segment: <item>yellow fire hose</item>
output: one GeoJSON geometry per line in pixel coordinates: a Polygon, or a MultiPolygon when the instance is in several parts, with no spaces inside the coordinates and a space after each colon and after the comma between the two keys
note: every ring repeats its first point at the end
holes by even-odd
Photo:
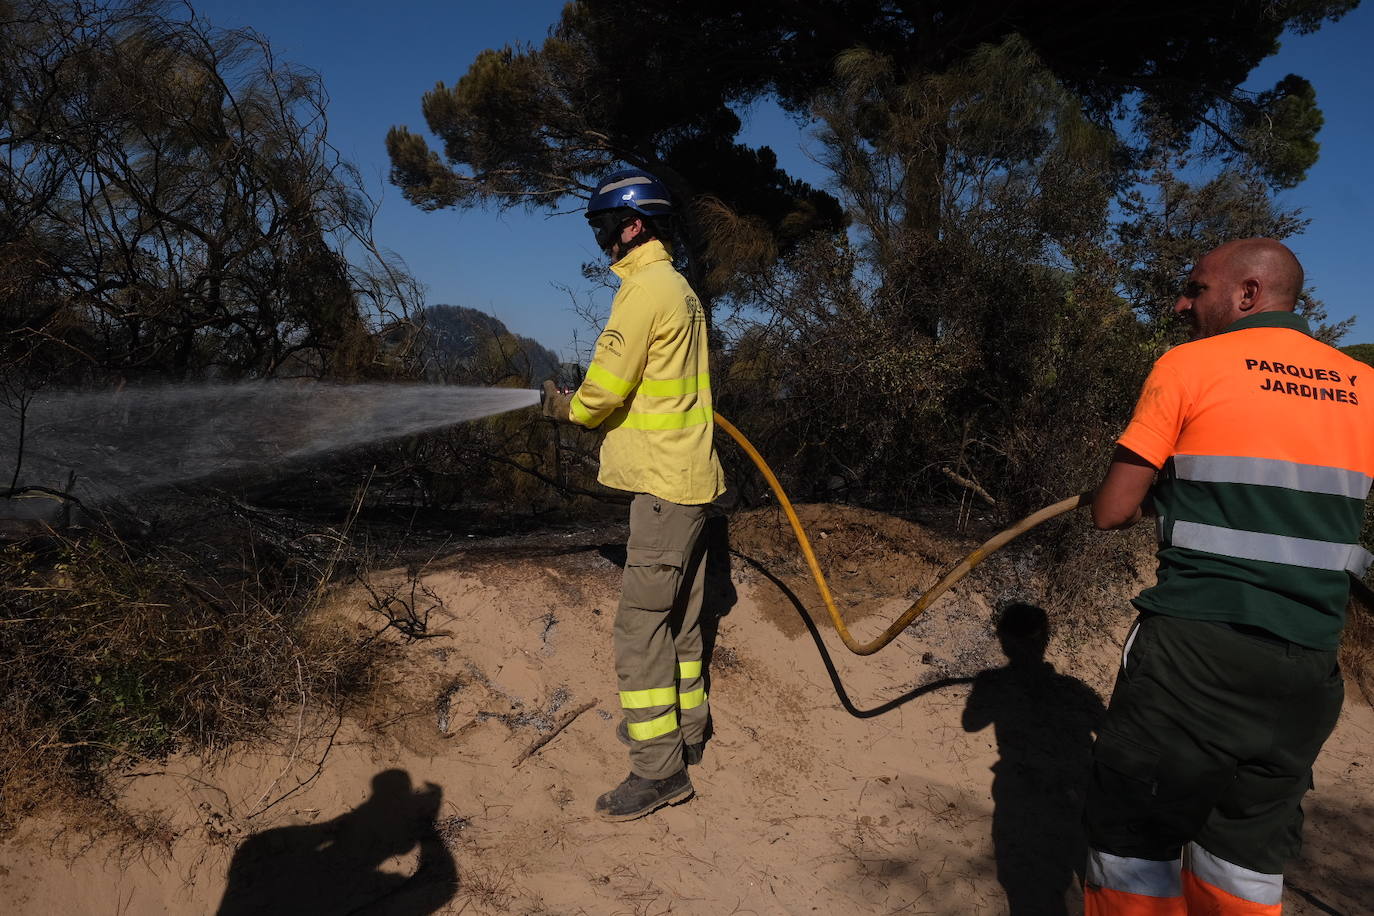
{"type": "Polygon", "coordinates": [[[742,433],[718,413],[714,413],[715,422],[735,440],[760,470],[787,516],[836,630],[844,644],[853,653],[863,656],[873,654],[890,643],[920,614],[987,557],[1022,534],[1050,519],[1090,503],[1092,494],[1086,493],[1067,498],[1033,513],[990,539],[964,558],[872,642],[859,643],[852,635],[835,603],[811,546],[789,499],[768,464],[742,433]]]}

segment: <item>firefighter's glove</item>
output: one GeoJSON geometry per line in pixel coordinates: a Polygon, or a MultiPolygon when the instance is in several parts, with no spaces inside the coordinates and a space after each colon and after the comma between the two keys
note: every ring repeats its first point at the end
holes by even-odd
{"type": "Polygon", "coordinates": [[[552,380],[544,382],[541,400],[542,412],[545,417],[555,421],[569,422],[571,396],[558,391],[552,380]]]}

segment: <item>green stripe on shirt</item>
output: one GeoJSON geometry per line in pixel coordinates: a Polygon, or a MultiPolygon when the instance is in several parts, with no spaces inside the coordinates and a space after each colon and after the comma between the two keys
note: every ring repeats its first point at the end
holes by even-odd
{"type": "Polygon", "coordinates": [[[1166,480],[1157,487],[1160,509],[1167,522],[1184,521],[1299,538],[1352,544],[1357,541],[1363,522],[1364,500],[1342,496],[1239,483],[1219,483],[1185,480],[1166,480]]]}

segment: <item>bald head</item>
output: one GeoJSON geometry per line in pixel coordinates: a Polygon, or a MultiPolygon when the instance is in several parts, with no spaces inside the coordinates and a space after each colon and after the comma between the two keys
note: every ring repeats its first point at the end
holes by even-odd
{"type": "Polygon", "coordinates": [[[1261,312],[1294,310],[1304,282],[1303,269],[1288,247],[1275,240],[1263,237],[1227,242],[1203,256],[1194,266],[1187,284],[1173,311],[1193,324],[1195,338],[1204,338],[1222,332],[1239,319],[1261,312]]]}
{"type": "Polygon", "coordinates": [[[1209,260],[1214,259],[1217,270],[1230,282],[1241,285],[1254,285],[1254,303],[1250,311],[1294,310],[1304,284],[1304,272],[1296,257],[1285,245],[1273,239],[1265,238],[1251,238],[1224,243],[1206,256],[1209,260]]]}

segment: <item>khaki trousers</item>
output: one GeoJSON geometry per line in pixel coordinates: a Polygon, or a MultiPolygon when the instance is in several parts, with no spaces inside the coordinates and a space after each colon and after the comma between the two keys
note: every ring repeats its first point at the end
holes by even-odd
{"type": "Polygon", "coordinates": [[[681,505],[647,494],[636,494],[630,509],[630,531],[621,600],[614,626],[615,661],[632,771],[647,779],[663,779],[684,768],[683,744],[703,741],[709,712],[705,692],[700,623],[704,586],[704,506],[681,505]]]}

